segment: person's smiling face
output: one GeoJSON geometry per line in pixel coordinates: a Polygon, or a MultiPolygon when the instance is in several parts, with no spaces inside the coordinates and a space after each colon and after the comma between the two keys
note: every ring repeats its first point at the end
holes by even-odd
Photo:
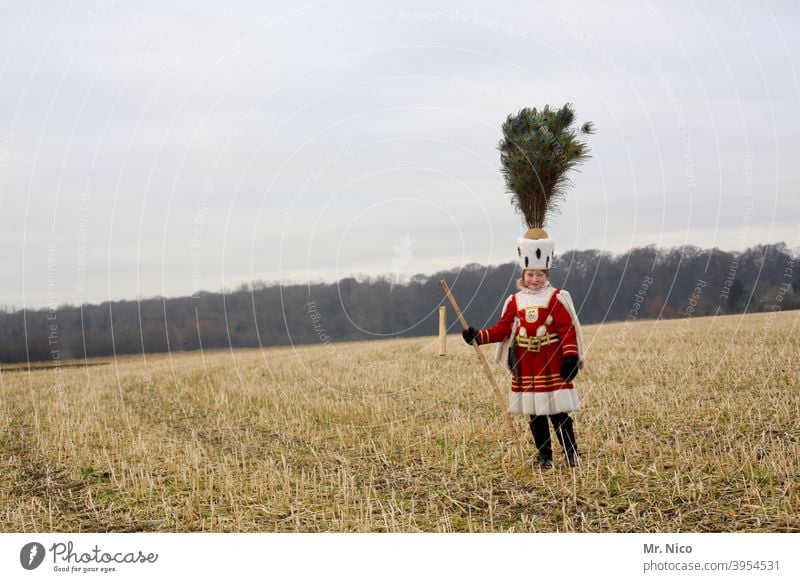
{"type": "Polygon", "coordinates": [[[536,291],[542,288],[546,285],[548,278],[548,274],[542,270],[527,270],[524,272],[523,279],[524,285],[531,290],[536,291]]]}

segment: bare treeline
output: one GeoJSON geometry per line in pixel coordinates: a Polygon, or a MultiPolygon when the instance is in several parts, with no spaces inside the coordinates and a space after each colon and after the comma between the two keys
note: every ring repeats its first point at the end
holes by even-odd
{"type": "MultiPolygon", "coordinates": [[[[444,303],[439,278],[447,279],[470,324],[479,327],[495,322],[505,297],[514,291],[518,270],[516,263],[487,267],[475,264],[430,275],[416,275],[400,283],[386,278],[344,279],[332,284],[280,285],[257,282],[228,293],[200,293],[193,297],[167,298],[108,302],[98,305],[62,306],[55,310],[0,311],[0,361],[8,363],[157,352],[317,343],[323,348],[328,342],[436,334],[438,323],[437,308],[444,303]]],[[[649,246],[618,255],[593,250],[564,252],[551,272],[553,284],[571,291],[583,323],[640,319],[694,317],[717,314],[800,309],[800,267],[797,256],[784,243],[754,246],[740,253],[686,246],[664,250],[649,246]]],[[[453,331],[460,329],[452,313],[448,319],[453,331]]]]}

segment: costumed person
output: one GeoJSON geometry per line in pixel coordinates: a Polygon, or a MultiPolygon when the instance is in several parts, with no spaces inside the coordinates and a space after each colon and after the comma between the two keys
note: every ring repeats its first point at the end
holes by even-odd
{"type": "Polygon", "coordinates": [[[501,153],[502,171],[512,203],[525,220],[528,230],[517,242],[517,253],[521,270],[518,291],[506,300],[500,320],[495,326],[477,331],[471,327],[462,333],[466,342],[482,344],[499,342],[495,360],[505,365],[512,373],[508,413],[529,416],[531,429],[538,454],[538,466],[543,469],[552,468],[552,448],[547,418],[549,417],[570,466],[577,466],[580,458],[570,413],[580,408],[578,395],[572,382],[583,365],[584,356],[579,323],[569,292],[550,286],[549,275],[554,259],[554,242],[543,229],[546,218],[556,212],[558,201],[564,197],[570,184],[567,172],[589,157],[587,144],[578,138],[578,134],[590,134],[594,131],[591,123],[584,123],[578,132],[572,127],[576,116],[570,104],[558,110],[528,108],[508,117],[502,126],[503,138],[497,146],[501,153]]]}
{"type": "Polygon", "coordinates": [[[487,329],[477,330],[471,327],[461,333],[468,345],[474,341],[480,345],[500,342],[494,360],[505,363],[512,374],[508,413],[529,416],[529,423],[538,454],[538,466],[543,469],[552,467],[553,454],[548,423],[549,418],[569,465],[575,468],[580,460],[570,412],[580,409],[578,394],[572,382],[581,367],[583,353],[579,322],[569,292],[552,287],[548,278],[554,255],[554,243],[542,229],[531,229],[518,242],[521,276],[517,282],[518,291],[505,301],[501,317],[497,324],[487,329]]]}

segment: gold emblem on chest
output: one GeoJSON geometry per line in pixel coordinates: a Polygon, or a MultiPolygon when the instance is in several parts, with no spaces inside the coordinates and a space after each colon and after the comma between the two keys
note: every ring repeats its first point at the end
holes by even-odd
{"type": "Polygon", "coordinates": [[[532,323],[537,321],[538,317],[538,307],[526,307],[525,310],[525,321],[528,323],[532,323]]]}

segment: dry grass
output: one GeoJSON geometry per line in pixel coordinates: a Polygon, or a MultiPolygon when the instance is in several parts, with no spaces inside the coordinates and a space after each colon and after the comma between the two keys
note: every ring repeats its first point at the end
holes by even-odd
{"type": "MultiPolygon", "coordinates": [[[[800,312],[608,325],[586,328],[591,360],[577,382],[584,407],[574,418],[585,463],[575,472],[559,460],[549,473],[519,466],[492,397],[470,350],[457,336],[449,338],[450,357],[438,358],[433,338],[409,339],[271,349],[124,358],[105,366],[0,374],[0,531],[678,531],[800,531],[800,380],[798,369],[800,312]]],[[[517,418],[528,455],[535,456],[526,426],[517,418]]]]}

